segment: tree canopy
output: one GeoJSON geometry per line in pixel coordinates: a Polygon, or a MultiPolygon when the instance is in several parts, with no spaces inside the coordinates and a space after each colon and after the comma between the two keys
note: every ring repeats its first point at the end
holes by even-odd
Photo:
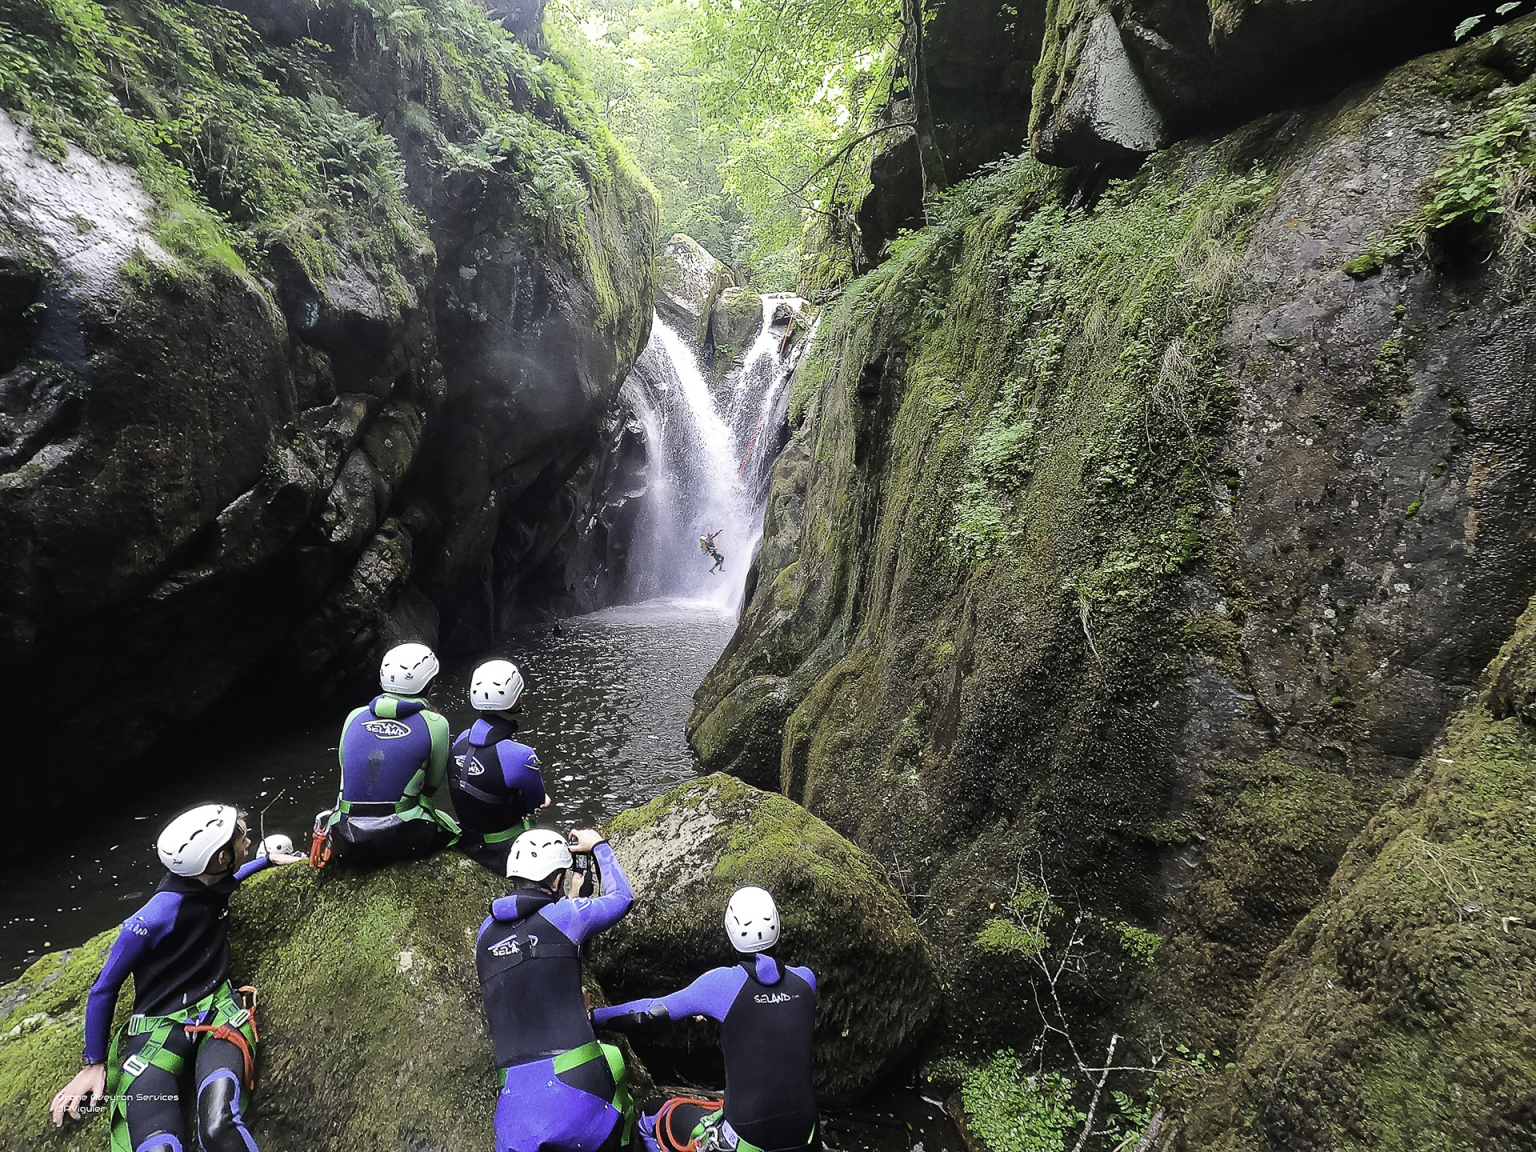
{"type": "Polygon", "coordinates": [[[550,10],[554,39],[588,74],[604,116],[655,184],[661,199],[661,237],[684,231],[767,290],[793,286],[801,233],[807,216],[857,202],[867,188],[869,162],[888,129],[881,118],[890,101],[900,26],[895,0],[559,0],[550,10]]]}

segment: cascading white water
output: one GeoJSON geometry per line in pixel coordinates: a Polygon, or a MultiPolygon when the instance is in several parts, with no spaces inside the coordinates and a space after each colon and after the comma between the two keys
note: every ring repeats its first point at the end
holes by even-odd
{"type": "Polygon", "coordinates": [[[651,339],[625,386],[624,397],[646,432],[649,480],[629,552],[625,599],[635,601],[664,597],[705,600],[730,609],[739,604],[749,563],[761,534],[762,502],[788,394],[787,381],[795,358],[780,356],[785,331],[772,324],[775,309],[791,296],[764,297],[762,325],[758,337],[718,393],[728,406],[724,416],[689,344],[659,316],[654,319],[651,339]],[[699,536],[719,529],[718,547],[727,558],[722,572],[711,573],[712,560],[699,549],[699,536]]]}

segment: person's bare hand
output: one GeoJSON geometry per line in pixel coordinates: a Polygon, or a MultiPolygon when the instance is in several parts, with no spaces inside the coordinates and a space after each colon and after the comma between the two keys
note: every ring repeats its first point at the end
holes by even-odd
{"type": "Polygon", "coordinates": [[[309,860],[308,856],[296,853],[271,853],[268,857],[269,863],[273,865],[286,865],[309,860]]]}
{"type": "Polygon", "coordinates": [[[55,1125],[60,1127],[67,1114],[79,1120],[88,1100],[100,1100],[105,1094],[106,1064],[100,1063],[83,1067],[80,1071],[53,1099],[50,1106],[50,1114],[55,1125]]]}
{"type": "Polygon", "coordinates": [[[538,811],[543,811],[550,807],[552,803],[552,799],[547,792],[544,794],[543,803],[539,806],[538,811]]]}
{"type": "Polygon", "coordinates": [[[589,853],[593,851],[596,845],[604,839],[600,833],[593,829],[584,828],[582,829],[573,829],[569,838],[569,848],[574,853],[589,853]]]}

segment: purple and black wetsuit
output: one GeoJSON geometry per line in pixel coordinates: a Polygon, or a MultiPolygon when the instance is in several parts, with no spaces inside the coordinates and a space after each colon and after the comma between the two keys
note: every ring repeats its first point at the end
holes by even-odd
{"type": "MultiPolygon", "coordinates": [[[[758,954],[730,967],[711,969],[683,990],[659,998],[636,1000],[594,1012],[596,1026],[622,1028],[651,1021],[702,1015],[719,1022],[726,1075],[723,1134],[727,1146],[751,1146],[763,1152],[786,1152],[818,1147],[818,1115],[813,1083],[813,1034],[817,1001],[817,983],[810,968],[785,966],[769,955],[758,954]]],[[[657,1152],[653,1113],[641,1116],[639,1128],[652,1152],[657,1152]]]]}
{"type": "Polygon", "coordinates": [[[455,739],[448,769],[448,787],[462,831],[458,848],[500,875],[505,875],[509,842],[530,825],[530,819],[542,803],[547,790],[533,749],[512,739],[519,729],[515,720],[499,717],[482,717],[455,739]]]}
{"type": "Polygon", "coordinates": [[[631,888],[609,845],[601,841],[593,852],[606,893],[598,898],[559,899],[543,890],[525,889],[495,901],[477,936],[476,959],[497,1064],[504,1072],[495,1115],[496,1152],[605,1152],[622,1137],[622,1114],[614,1107],[615,1083],[607,1062],[600,1053],[582,993],[580,944],[620,920],[632,902],[631,888]],[[557,1058],[590,1046],[593,1057],[571,1068],[557,1067],[557,1058]]]}
{"type": "MultiPolygon", "coordinates": [[[[199,1003],[226,983],[229,955],[227,902],[239,883],[269,863],[261,856],[214,885],[168,873],[151,899],[125,922],[89,995],[85,1015],[85,1058],[89,1063],[107,1060],[112,1018],[120,987],[131,973],[135,981],[134,1013],[149,1018],[178,1013],[199,1003]]],[[[204,1152],[257,1152],[242,1119],[244,1057],[235,1044],[203,1034],[187,1035],[179,1026],[171,1031],[164,1049],[181,1057],[195,1070],[198,1137],[204,1152]]],[[[133,1079],[125,1109],[133,1152],[185,1152],[180,1106],[181,1078],[152,1065],[133,1079]]],[[[151,1039],[149,1033],[124,1036],[118,1054],[127,1062],[151,1039]]],[[[189,1023],[206,1023],[210,1012],[189,1023]]]]}
{"type": "Polygon", "coordinates": [[[342,786],[331,822],[331,838],[336,857],[354,864],[369,865],[426,855],[449,845],[458,831],[457,824],[434,807],[428,797],[442,785],[448,764],[449,728],[447,721],[428,707],[425,699],[384,693],[347,717],[338,746],[342,786]]]}

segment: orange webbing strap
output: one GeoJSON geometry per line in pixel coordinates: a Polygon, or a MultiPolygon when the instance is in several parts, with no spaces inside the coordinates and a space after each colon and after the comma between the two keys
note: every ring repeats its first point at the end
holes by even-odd
{"type": "Polygon", "coordinates": [[[692,1139],[692,1128],[686,1139],[681,1139],[672,1131],[671,1124],[673,1114],[680,1105],[691,1105],[703,1108],[708,1114],[723,1108],[723,1099],[707,1099],[684,1097],[670,1097],[663,1104],[657,1113],[655,1128],[658,1144],[672,1152],[698,1152],[699,1144],[692,1139]]]}
{"type": "Polygon", "coordinates": [[[249,1024],[251,1035],[250,1040],[233,1020],[209,1025],[187,1025],[183,1027],[187,1034],[208,1033],[214,1038],[228,1041],[239,1049],[243,1057],[245,1086],[249,1090],[255,1090],[255,1068],[252,1041],[260,1041],[256,1018],[257,990],[254,986],[242,986],[239,990],[244,1018],[243,1024],[249,1024]]]}

